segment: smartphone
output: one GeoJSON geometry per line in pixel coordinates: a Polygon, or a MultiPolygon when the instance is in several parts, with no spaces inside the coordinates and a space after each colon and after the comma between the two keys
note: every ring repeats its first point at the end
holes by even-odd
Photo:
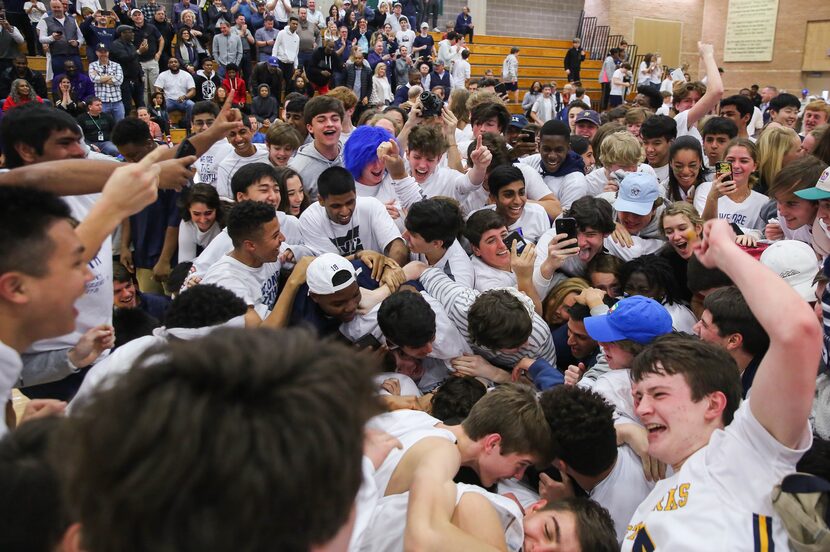
{"type": "Polygon", "coordinates": [[[732,162],[723,161],[721,162],[717,162],[715,166],[715,170],[716,178],[722,175],[729,175],[723,180],[727,181],[732,180],[732,162]]]}
{"type": "Polygon", "coordinates": [[[520,133],[519,141],[529,143],[535,142],[536,136],[534,131],[528,130],[521,130],[520,133]]]}
{"type": "Polygon", "coordinates": [[[577,223],[575,218],[569,217],[560,217],[555,220],[554,225],[556,234],[567,234],[567,239],[577,239],[577,223]]]}
{"type": "Polygon", "coordinates": [[[504,238],[504,242],[508,249],[512,252],[514,243],[517,243],[516,249],[517,253],[521,253],[526,246],[526,242],[522,236],[518,231],[512,231],[504,238]]]}
{"type": "Polygon", "coordinates": [[[367,350],[365,349],[376,351],[381,348],[381,344],[378,339],[374,337],[370,332],[353,343],[354,347],[359,350],[367,350]]]}
{"type": "Polygon", "coordinates": [[[739,225],[737,223],[732,222],[730,225],[737,237],[744,234],[739,225]]]}

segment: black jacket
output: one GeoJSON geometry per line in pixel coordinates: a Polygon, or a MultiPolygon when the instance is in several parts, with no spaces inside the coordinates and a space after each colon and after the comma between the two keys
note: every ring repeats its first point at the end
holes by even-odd
{"type": "Polygon", "coordinates": [[[141,81],[143,77],[143,72],[138,57],[136,46],[119,38],[112,42],[110,49],[110,58],[121,66],[125,79],[133,81],[141,81]]]}
{"type": "Polygon", "coordinates": [[[267,84],[271,91],[271,95],[276,98],[278,102],[282,94],[284,82],[284,77],[280,68],[276,67],[273,73],[269,70],[267,62],[260,62],[254,68],[251,74],[250,81],[250,92],[253,98],[258,95],[257,88],[262,84],[267,84]]]}
{"type": "Polygon", "coordinates": [[[311,57],[306,63],[305,69],[309,79],[313,83],[318,86],[322,86],[333,83],[334,74],[344,71],[342,61],[335,51],[326,55],[324,47],[318,47],[313,53],[311,57]],[[330,72],[328,78],[321,73],[325,70],[330,72]]]}
{"type": "MultiPolygon", "coordinates": [[[[364,64],[361,74],[361,93],[358,99],[360,103],[364,98],[368,98],[372,89],[372,80],[373,74],[371,69],[364,64]]],[[[356,73],[355,71],[355,64],[348,64],[346,68],[346,87],[353,91],[356,73]]]]}

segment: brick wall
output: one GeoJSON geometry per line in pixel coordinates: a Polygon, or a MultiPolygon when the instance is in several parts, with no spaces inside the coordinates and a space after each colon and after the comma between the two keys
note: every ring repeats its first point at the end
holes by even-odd
{"type": "Polygon", "coordinates": [[[779,6],[773,60],[769,62],[722,63],[722,59],[728,4],[728,0],[629,0],[622,2],[611,0],[585,0],[586,15],[597,17],[599,24],[610,24],[612,33],[625,35],[630,41],[633,37],[634,17],[642,17],[679,21],[683,23],[681,50],[681,61],[690,63],[691,77],[704,76],[698,62],[697,40],[713,43],[717,59],[725,71],[723,78],[727,93],[737,92],[741,88],[756,83],[762,86],[767,82],[796,93],[806,86],[813,93],[830,88],[830,73],[824,72],[818,78],[801,71],[803,51],[807,21],[830,20],[830,2],[811,0],[779,0],[779,6]]]}
{"type": "MultiPolygon", "coordinates": [[[[486,28],[488,35],[527,37],[534,38],[571,39],[576,31],[580,14],[584,4],[584,0],[491,0],[487,1],[486,28]]],[[[463,6],[468,3],[464,0],[444,0],[444,15],[441,19],[442,29],[447,21],[454,21],[463,6]]],[[[484,14],[472,12],[474,20],[480,21],[484,14]]]]}

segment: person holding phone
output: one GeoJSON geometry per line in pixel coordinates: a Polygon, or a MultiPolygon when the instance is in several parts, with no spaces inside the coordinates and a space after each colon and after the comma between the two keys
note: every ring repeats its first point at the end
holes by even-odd
{"type": "MultiPolygon", "coordinates": [[[[766,222],[761,216],[761,209],[769,202],[769,197],[752,190],[751,175],[757,168],[755,144],[745,139],[733,139],[727,147],[725,158],[728,165],[723,163],[713,182],[705,182],[699,185],[695,193],[694,204],[705,220],[720,218],[736,224],[746,233],[754,229],[752,235],[756,238],[760,237],[760,231],[764,229],[766,222]]],[[[738,237],[738,244],[743,245],[754,245],[754,239],[747,235],[738,237]]]]}
{"type": "Polygon", "coordinates": [[[48,45],[51,56],[51,62],[52,74],[56,75],[63,72],[64,62],[71,59],[80,67],[82,63],[80,57],[80,45],[84,43],[84,39],[73,17],[67,17],[64,5],[60,0],[51,0],[50,5],[52,15],[43,17],[37,26],[40,43],[48,45]]]}

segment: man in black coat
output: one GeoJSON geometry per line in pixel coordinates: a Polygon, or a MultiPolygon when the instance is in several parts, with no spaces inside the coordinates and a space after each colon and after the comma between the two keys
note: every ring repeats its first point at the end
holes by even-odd
{"type": "Polygon", "coordinates": [[[258,94],[258,89],[261,84],[267,84],[270,89],[270,95],[277,99],[279,105],[284,83],[284,76],[280,67],[279,61],[275,56],[270,56],[267,60],[259,63],[253,69],[250,80],[250,92],[253,98],[258,94]]]}
{"type": "Polygon", "coordinates": [[[324,45],[314,50],[311,57],[306,64],[305,70],[308,77],[317,92],[321,94],[326,94],[334,82],[334,74],[343,71],[342,61],[335,51],[334,42],[330,40],[325,40],[324,45]]]}
{"type": "Polygon", "coordinates": [[[143,98],[143,70],[138,58],[138,52],[133,43],[135,34],[134,28],[126,25],[120,25],[116,30],[116,38],[110,48],[110,59],[121,66],[124,76],[124,81],[121,86],[122,100],[125,110],[125,115],[129,116],[132,109],[132,104],[134,100],[136,108],[145,106],[143,98]]]}

